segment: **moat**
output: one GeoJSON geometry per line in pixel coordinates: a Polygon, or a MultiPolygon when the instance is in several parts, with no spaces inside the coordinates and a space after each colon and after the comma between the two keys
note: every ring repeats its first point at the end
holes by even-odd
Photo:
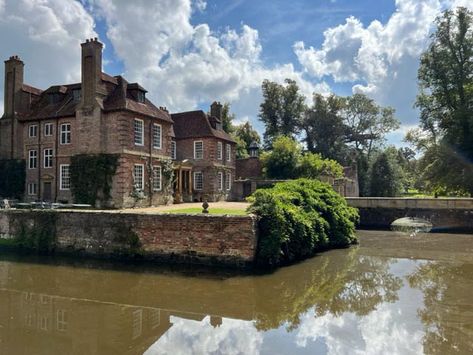
{"type": "Polygon", "coordinates": [[[85,261],[19,257],[8,254],[0,255],[0,353],[11,354],[243,354],[420,354],[472,353],[473,346],[473,234],[422,234],[412,237],[391,232],[359,231],[360,245],[347,249],[329,251],[293,266],[281,268],[269,274],[253,275],[210,272],[199,269],[176,270],[85,261]]]}

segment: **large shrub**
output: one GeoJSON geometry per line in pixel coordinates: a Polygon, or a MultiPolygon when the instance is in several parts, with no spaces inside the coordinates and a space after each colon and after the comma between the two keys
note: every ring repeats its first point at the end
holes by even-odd
{"type": "Polygon", "coordinates": [[[319,181],[306,179],[299,179],[291,181],[278,183],[273,186],[275,187],[258,190],[250,197],[251,207],[248,209],[259,217],[259,238],[257,260],[258,264],[272,266],[291,262],[311,256],[317,251],[330,248],[345,247],[356,242],[355,229],[355,224],[358,218],[357,210],[347,205],[345,200],[328,185],[319,181]]]}
{"type": "Polygon", "coordinates": [[[5,198],[14,198],[21,199],[23,195],[25,183],[26,172],[25,161],[23,160],[8,159],[6,160],[0,160],[0,197],[5,198]]]}

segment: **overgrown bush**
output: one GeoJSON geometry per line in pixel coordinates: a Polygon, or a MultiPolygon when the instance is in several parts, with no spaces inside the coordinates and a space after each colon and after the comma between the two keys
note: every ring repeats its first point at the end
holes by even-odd
{"type": "Polygon", "coordinates": [[[321,250],[332,248],[346,247],[356,242],[355,225],[358,219],[358,214],[357,210],[347,205],[346,201],[327,184],[315,180],[303,179],[278,183],[272,188],[257,190],[249,199],[252,203],[249,210],[259,217],[259,239],[257,257],[257,262],[261,265],[272,266],[288,263],[308,257],[321,250]]]}

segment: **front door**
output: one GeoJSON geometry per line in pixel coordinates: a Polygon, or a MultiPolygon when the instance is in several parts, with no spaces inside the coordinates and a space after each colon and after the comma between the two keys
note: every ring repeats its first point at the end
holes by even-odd
{"type": "Polygon", "coordinates": [[[44,182],[43,187],[43,200],[47,202],[51,202],[52,198],[52,183],[50,182],[44,182]]]}

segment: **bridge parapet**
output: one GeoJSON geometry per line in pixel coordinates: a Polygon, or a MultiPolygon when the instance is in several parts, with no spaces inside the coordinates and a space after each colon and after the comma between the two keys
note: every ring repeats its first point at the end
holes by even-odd
{"type": "Polygon", "coordinates": [[[347,197],[346,199],[348,204],[353,207],[362,208],[391,208],[414,209],[446,209],[450,210],[454,209],[461,210],[473,210],[473,198],[407,198],[385,197],[347,197]]]}

